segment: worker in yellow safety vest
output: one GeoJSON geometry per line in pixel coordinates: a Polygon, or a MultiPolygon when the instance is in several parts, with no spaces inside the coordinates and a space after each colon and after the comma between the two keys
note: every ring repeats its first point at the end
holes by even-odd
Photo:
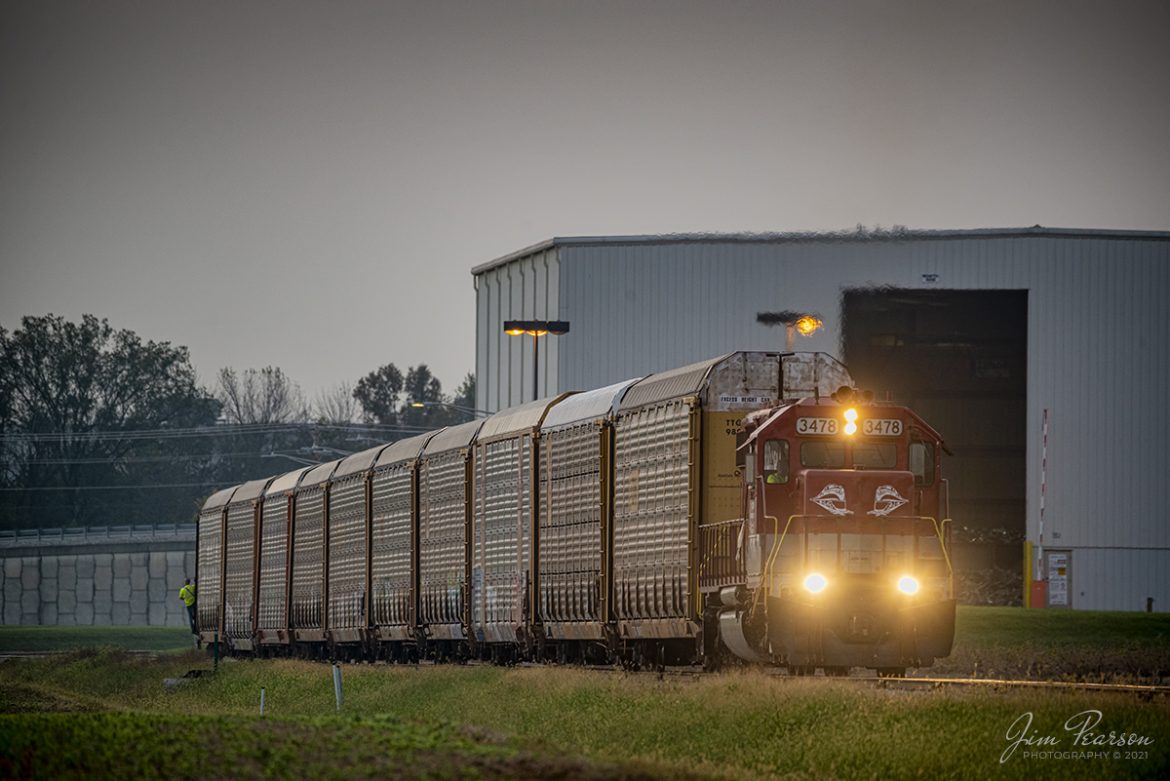
{"type": "Polygon", "coordinates": [[[185,604],[189,619],[192,634],[196,634],[196,587],[192,583],[190,579],[186,579],[184,585],[179,592],[179,596],[185,604]]]}

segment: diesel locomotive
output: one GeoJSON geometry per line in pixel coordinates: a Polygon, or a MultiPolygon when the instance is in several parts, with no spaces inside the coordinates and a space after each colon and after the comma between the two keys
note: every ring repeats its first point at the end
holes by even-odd
{"type": "Polygon", "coordinates": [[[197,519],[198,636],[233,653],[331,658],[526,660],[638,665],[756,663],[787,665],[792,672],[840,673],[857,666],[895,675],[949,654],[955,626],[946,482],[941,475],[942,438],[913,411],[857,392],[844,366],[821,353],[739,352],[594,390],[537,400],[478,420],[382,445],[335,461],[221,490],[207,499],[197,519]]]}

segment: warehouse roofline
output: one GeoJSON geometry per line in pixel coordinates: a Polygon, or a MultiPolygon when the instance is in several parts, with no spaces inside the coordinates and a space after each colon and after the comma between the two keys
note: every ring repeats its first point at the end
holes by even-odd
{"type": "Polygon", "coordinates": [[[1156,231],[1052,228],[1036,225],[1028,228],[1004,228],[927,230],[896,227],[888,229],[870,229],[860,226],[855,230],[822,232],[740,233],[713,233],[555,237],[502,256],[473,268],[471,274],[476,276],[519,259],[560,246],[596,246],[641,244],[720,243],[770,244],[813,242],[873,242],[1013,238],[1072,238],[1095,239],[1121,238],[1135,240],[1170,241],[1170,231],[1156,231]]]}

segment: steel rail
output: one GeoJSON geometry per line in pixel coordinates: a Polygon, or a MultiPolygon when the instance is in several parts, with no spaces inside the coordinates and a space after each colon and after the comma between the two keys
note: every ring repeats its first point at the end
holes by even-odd
{"type": "Polygon", "coordinates": [[[874,676],[844,679],[846,680],[860,680],[878,684],[878,688],[898,687],[904,684],[910,686],[924,686],[935,689],[950,686],[980,686],[994,688],[1027,688],[1053,690],[1115,692],[1154,695],[1170,695],[1170,685],[1066,681],[1014,679],[968,678],[947,678],[943,677],[927,678],[910,677],[902,678],[885,678],[874,676]]]}
{"type": "MultiPolygon", "coordinates": [[[[783,667],[735,668],[736,669],[757,669],[776,679],[799,681],[815,680],[874,685],[878,688],[907,688],[940,689],[949,686],[1008,688],[1126,693],[1148,696],[1170,696],[1170,685],[1018,679],[940,677],[888,677],[873,675],[843,675],[839,676],[795,675],[788,672],[783,667]]],[[[721,671],[709,672],[697,667],[673,666],[662,669],[646,668],[639,670],[625,670],[617,666],[590,665],[577,668],[594,671],[609,672],[618,671],[624,674],[655,676],[661,678],[700,680],[705,677],[721,675],[721,671]]],[[[542,667],[546,665],[531,663],[522,666],[542,667]]]]}

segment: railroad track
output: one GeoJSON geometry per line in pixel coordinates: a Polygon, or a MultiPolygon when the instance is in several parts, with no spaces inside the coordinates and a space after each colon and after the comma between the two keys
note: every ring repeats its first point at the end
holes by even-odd
{"type": "MultiPolygon", "coordinates": [[[[823,680],[870,685],[880,689],[935,690],[953,687],[1002,689],[1033,689],[1051,691],[1079,691],[1124,693],[1149,698],[1170,696],[1170,685],[1012,679],[943,677],[882,677],[874,675],[815,676],[788,674],[784,668],[764,667],[762,671],[776,679],[798,681],[823,680]]],[[[707,672],[695,667],[669,667],[659,670],[648,669],[633,671],[605,665],[583,665],[576,669],[605,673],[621,672],[628,675],[655,676],[661,679],[698,681],[718,673],[707,672]]],[[[2,651],[0,660],[38,658],[62,654],[70,651],[2,651]]],[[[145,657],[157,657],[158,652],[145,650],[127,650],[128,654],[145,657]]],[[[540,669],[552,666],[526,662],[515,665],[522,668],[540,669]]],[[[440,666],[428,660],[408,667],[423,667],[440,666]]],[[[495,666],[486,662],[470,661],[467,666],[495,666]]]]}
{"type": "MultiPolygon", "coordinates": [[[[1002,689],[1028,689],[1127,693],[1151,698],[1170,696],[1170,685],[1018,679],[947,677],[885,677],[874,675],[815,676],[811,675],[792,675],[783,668],[764,667],[765,673],[777,679],[797,681],[830,680],[861,685],[866,684],[882,689],[932,690],[955,687],[1002,689]]],[[[626,674],[656,676],[661,679],[686,680],[700,680],[705,677],[718,674],[687,667],[668,667],[661,670],[626,671],[626,674]]],[[[603,666],[588,666],[583,669],[612,672],[616,668],[603,666]]]]}
{"type": "Polygon", "coordinates": [[[1005,688],[1082,691],[1129,693],[1150,697],[1159,696],[1170,696],[1170,686],[1165,685],[1062,681],[967,678],[920,678],[916,677],[898,678],[868,677],[848,678],[843,680],[864,681],[875,684],[879,688],[918,688],[939,689],[953,686],[962,687],[1005,688]]]}

